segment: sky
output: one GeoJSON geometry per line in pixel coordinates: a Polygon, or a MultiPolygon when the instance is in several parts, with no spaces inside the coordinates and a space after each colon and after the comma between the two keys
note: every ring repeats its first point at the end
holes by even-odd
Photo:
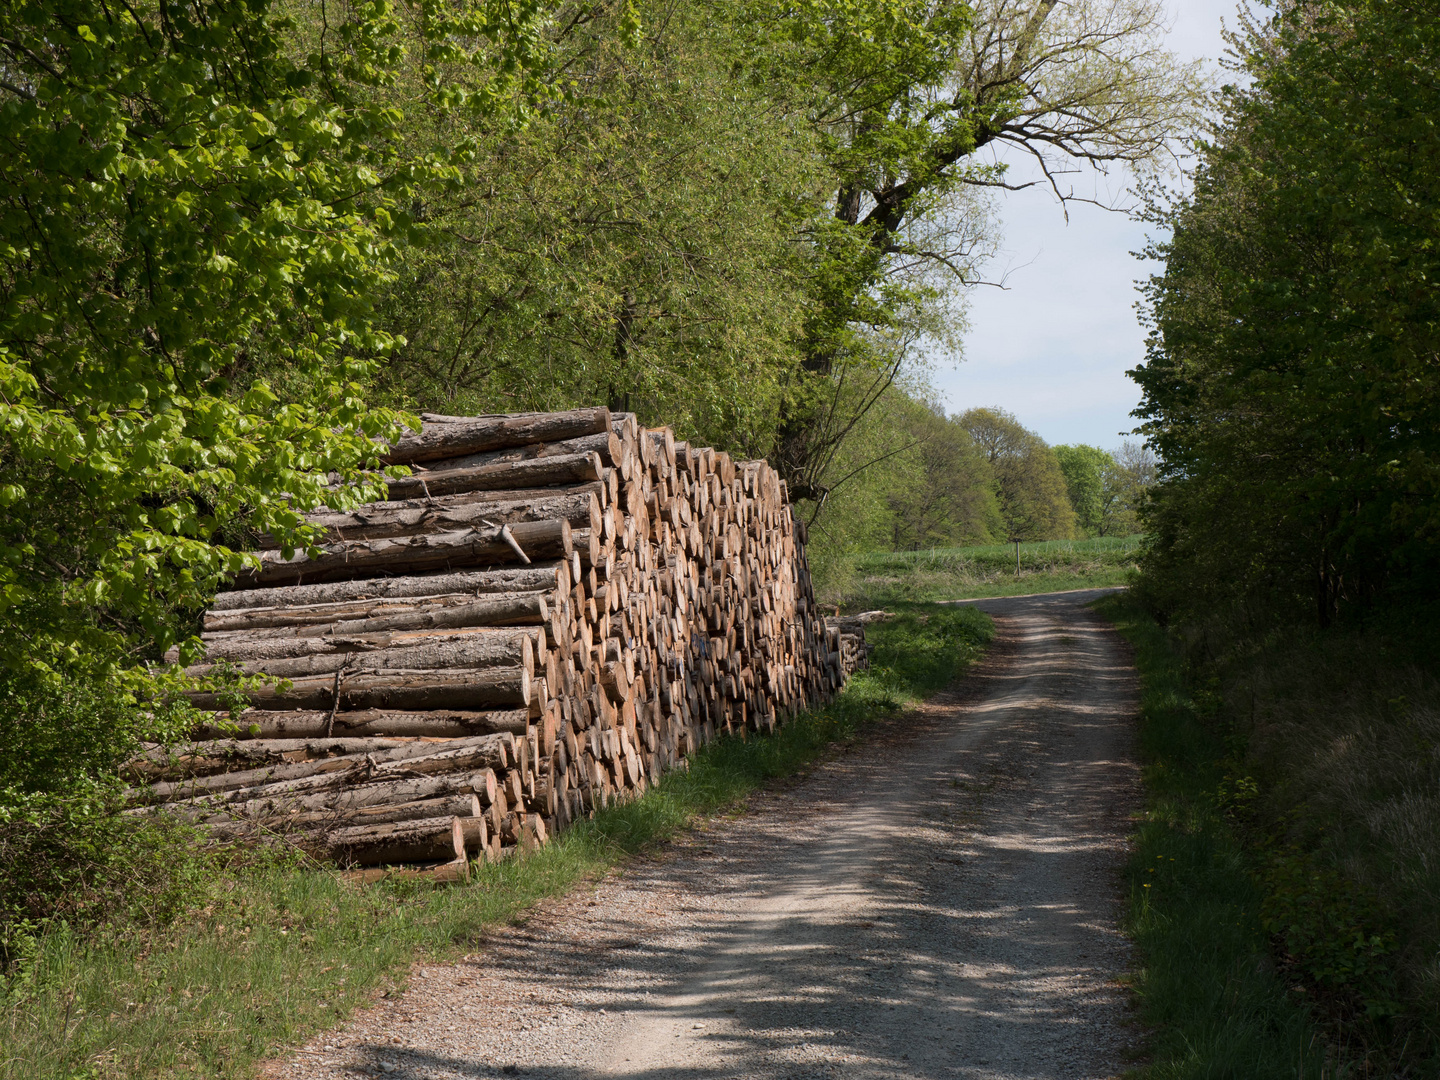
{"type": "MultiPolygon", "coordinates": [[[[932,377],[950,413],[978,406],[1001,406],[1051,444],[1086,443],[1113,449],[1138,422],[1128,415],[1139,402],[1139,390],[1124,373],[1144,361],[1144,335],[1136,315],[1136,281],[1159,267],[1141,262],[1129,253],[1143,249],[1148,227],[1090,204],[1070,203],[1069,221],[1049,187],[1040,186],[1001,194],[998,213],[1004,229],[1000,253],[984,272],[990,281],[1003,279],[1004,287],[978,286],[971,292],[963,362],[939,361],[932,377]]],[[[1213,63],[1222,54],[1221,19],[1233,26],[1236,0],[1166,0],[1173,25],[1168,44],[1181,59],[1203,58],[1213,63]]],[[[1099,176],[1093,172],[1065,177],[1078,194],[1123,198],[1132,179],[1125,175],[1099,176]]],[[[1008,155],[1010,182],[1029,180],[1039,173],[1024,155],[1008,155]]]]}

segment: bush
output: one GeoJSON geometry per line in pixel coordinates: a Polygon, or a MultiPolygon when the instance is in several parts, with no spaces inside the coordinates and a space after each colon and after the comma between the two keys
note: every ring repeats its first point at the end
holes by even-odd
{"type": "Polygon", "coordinates": [[[75,925],[93,925],[124,913],[131,918],[165,918],[190,889],[201,866],[188,829],[175,823],[123,815],[123,784],[116,770],[148,740],[174,737],[189,726],[190,716],[184,705],[143,707],[119,686],[89,672],[63,675],[43,670],[8,672],[0,680],[0,867],[0,965],[25,952],[28,941],[57,921],[75,925]]]}

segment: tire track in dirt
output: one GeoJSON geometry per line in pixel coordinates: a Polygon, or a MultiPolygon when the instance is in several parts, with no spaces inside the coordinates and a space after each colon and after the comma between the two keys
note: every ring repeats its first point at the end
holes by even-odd
{"type": "Polygon", "coordinates": [[[523,1075],[550,1080],[629,1077],[651,1080],[945,1077],[972,1080],[1109,1077],[1120,1073],[1131,1036],[1120,979],[1128,964],[1128,948],[1118,929],[1121,866],[1139,787],[1131,740],[1137,693],[1127,651],[1113,630],[1083,607],[1097,591],[977,602],[996,618],[1000,639],[959,687],[894,720],[801,778],[754,797],[743,815],[715,822],[582,892],[536,910],[461,965],[425,965],[398,1001],[385,1001],[266,1071],[277,1080],[317,1080],[365,1074],[432,1080],[523,1075]]]}

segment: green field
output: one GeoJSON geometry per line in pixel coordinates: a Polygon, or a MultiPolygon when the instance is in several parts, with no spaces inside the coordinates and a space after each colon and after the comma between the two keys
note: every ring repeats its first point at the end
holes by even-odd
{"type": "Polygon", "coordinates": [[[822,598],[855,610],[901,602],[929,602],[1124,585],[1143,547],[1144,536],[1020,543],[1018,574],[1015,544],[998,544],[862,554],[856,561],[852,573],[822,598]]]}

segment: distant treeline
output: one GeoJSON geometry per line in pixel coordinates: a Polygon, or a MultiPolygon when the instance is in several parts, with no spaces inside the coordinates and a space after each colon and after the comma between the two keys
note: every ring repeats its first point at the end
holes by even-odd
{"type": "Polygon", "coordinates": [[[862,551],[901,551],[974,544],[1131,535],[1139,530],[1139,512],[1158,465],[1152,453],[1139,441],[1126,441],[1112,451],[1084,444],[1051,446],[1012,415],[1000,408],[974,408],[952,416],[913,395],[892,388],[853,433],[832,466],[834,487],[830,506],[816,507],[812,546],[822,580],[862,551]]]}

